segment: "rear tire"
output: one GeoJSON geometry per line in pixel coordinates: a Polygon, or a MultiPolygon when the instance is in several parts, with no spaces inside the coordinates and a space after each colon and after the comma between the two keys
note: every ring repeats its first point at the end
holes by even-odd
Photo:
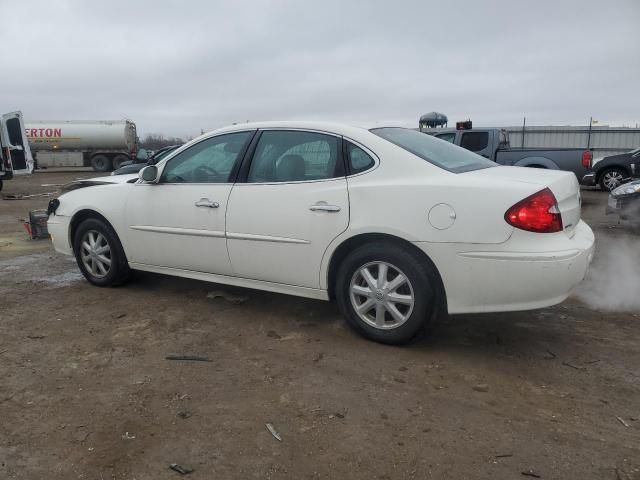
{"type": "Polygon", "coordinates": [[[623,180],[628,176],[626,172],[619,168],[609,168],[600,173],[599,184],[602,190],[609,192],[623,184],[623,180]]]}
{"type": "Polygon", "coordinates": [[[429,260],[422,256],[392,243],[381,242],[362,245],[347,256],[338,270],[336,285],[336,297],[338,305],[350,326],[367,338],[380,343],[395,345],[407,343],[415,337],[426,327],[438,304],[440,292],[437,272],[429,260]]]}
{"type": "Polygon", "coordinates": [[[127,156],[123,155],[117,155],[112,159],[113,170],[117,170],[121,167],[123,162],[126,162],[130,160],[127,156]]]}
{"type": "Polygon", "coordinates": [[[103,287],[120,285],[128,280],[131,272],[124,251],[116,233],[110,225],[97,218],[90,218],[83,221],[78,227],[74,235],[73,250],[78,265],[85,278],[94,285],[103,287]]]}
{"type": "Polygon", "coordinates": [[[111,166],[111,160],[107,157],[103,155],[97,155],[91,158],[91,165],[94,170],[100,172],[106,172],[110,170],[111,166]]]}

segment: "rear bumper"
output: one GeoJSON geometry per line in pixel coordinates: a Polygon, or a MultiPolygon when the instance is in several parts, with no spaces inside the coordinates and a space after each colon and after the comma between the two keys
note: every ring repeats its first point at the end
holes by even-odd
{"type": "Polygon", "coordinates": [[[48,231],[51,237],[54,248],[57,252],[67,255],[73,255],[72,247],[71,247],[69,239],[69,227],[70,217],[52,214],[49,218],[47,225],[48,231]]]}
{"type": "Polygon", "coordinates": [[[590,172],[592,173],[588,173],[583,176],[580,183],[583,185],[588,186],[595,186],[596,184],[596,176],[594,172],[590,172]]]}
{"type": "MultiPolygon", "coordinates": [[[[448,255],[437,254],[433,259],[440,272],[446,290],[448,307],[450,314],[528,310],[546,307],[562,302],[568,297],[575,286],[583,280],[593,257],[594,245],[594,236],[589,226],[580,220],[571,238],[567,237],[556,242],[556,249],[547,249],[543,246],[537,251],[522,251],[516,242],[510,246],[510,241],[505,242],[500,249],[486,250],[461,250],[448,255]]],[[[417,245],[430,255],[431,249],[421,241],[417,245]]]]}

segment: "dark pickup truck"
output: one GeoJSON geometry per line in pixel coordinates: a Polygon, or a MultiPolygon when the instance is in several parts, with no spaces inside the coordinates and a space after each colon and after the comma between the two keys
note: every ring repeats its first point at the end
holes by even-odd
{"type": "MultiPolygon", "coordinates": [[[[574,172],[579,182],[589,170],[593,158],[592,153],[589,149],[575,148],[514,148],[510,147],[508,131],[498,128],[473,128],[463,125],[455,129],[445,128],[422,129],[421,131],[469,150],[503,165],[561,170],[574,172]]],[[[464,124],[468,122],[459,122],[464,124]]]]}

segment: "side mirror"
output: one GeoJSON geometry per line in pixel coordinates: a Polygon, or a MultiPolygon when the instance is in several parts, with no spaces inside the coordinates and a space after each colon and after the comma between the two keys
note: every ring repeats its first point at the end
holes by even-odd
{"type": "Polygon", "coordinates": [[[139,170],[139,178],[143,180],[144,182],[149,183],[157,183],[158,171],[157,166],[153,165],[149,165],[139,170]]]}

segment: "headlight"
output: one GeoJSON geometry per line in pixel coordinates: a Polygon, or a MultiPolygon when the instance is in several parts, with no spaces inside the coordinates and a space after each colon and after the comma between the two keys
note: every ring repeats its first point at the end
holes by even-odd
{"type": "Polygon", "coordinates": [[[50,216],[51,214],[55,214],[56,211],[60,204],[60,201],[56,198],[49,201],[47,211],[47,215],[50,216]]]}
{"type": "Polygon", "coordinates": [[[623,196],[638,193],[640,193],[640,182],[633,182],[629,184],[622,185],[618,187],[612,191],[612,195],[615,197],[623,196]]]}

